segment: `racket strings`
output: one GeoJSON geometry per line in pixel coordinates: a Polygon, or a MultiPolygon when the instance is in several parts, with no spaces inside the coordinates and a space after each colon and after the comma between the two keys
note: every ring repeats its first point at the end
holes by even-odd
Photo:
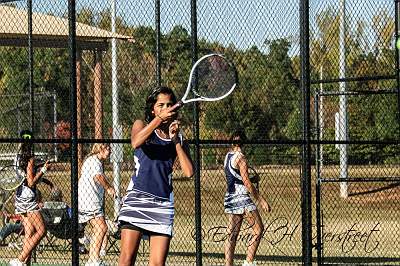
{"type": "Polygon", "coordinates": [[[13,166],[8,166],[1,169],[0,170],[0,188],[7,190],[14,189],[19,186],[26,176],[26,174],[22,169],[17,167],[18,166],[11,165],[13,166]]]}
{"type": "Polygon", "coordinates": [[[213,98],[217,98],[223,96],[228,93],[237,82],[237,77],[236,70],[232,64],[227,60],[223,57],[215,55],[206,58],[200,62],[196,67],[192,83],[192,90],[193,94],[197,97],[213,98]]]}

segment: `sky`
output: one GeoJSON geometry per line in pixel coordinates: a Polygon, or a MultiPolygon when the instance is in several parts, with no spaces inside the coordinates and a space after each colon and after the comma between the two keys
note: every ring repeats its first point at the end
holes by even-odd
{"type": "MultiPolygon", "coordinates": [[[[197,4],[198,16],[198,37],[205,38],[210,41],[216,41],[225,45],[232,44],[238,48],[245,49],[255,45],[262,50],[266,50],[265,41],[281,38],[287,38],[298,41],[299,35],[299,0],[292,0],[198,0],[197,4]]],[[[141,25],[154,26],[154,1],[144,0],[115,0],[117,13],[127,24],[136,26],[141,25]]],[[[183,25],[190,33],[190,0],[161,0],[161,30],[165,33],[169,31],[176,25],[183,25]]],[[[386,8],[394,17],[394,0],[346,0],[346,10],[352,21],[359,19],[367,20],[367,39],[373,38],[373,32],[369,25],[372,15],[386,8]]],[[[50,12],[57,15],[66,14],[68,6],[68,0],[35,0],[33,4],[34,11],[45,13],[50,12]]],[[[345,0],[310,0],[310,19],[311,31],[315,26],[315,15],[330,6],[335,9],[339,8],[340,2],[345,0]]],[[[77,0],[77,10],[87,7],[99,12],[110,7],[113,0],[77,0]]],[[[293,45],[291,53],[297,53],[299,45],[293,45]]],[[[26,1],[19,1],[21,7],[26,8],[26,1]]]]}

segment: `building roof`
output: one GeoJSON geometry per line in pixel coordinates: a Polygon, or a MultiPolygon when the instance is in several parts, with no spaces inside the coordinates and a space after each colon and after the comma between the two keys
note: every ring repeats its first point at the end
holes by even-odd
{"type": "MultiPolygon", "coordinates": [[[[43,47],[64,48],[68,47],[69,25],[68,19],[55,16],[37,13],[32,13],[32,33],[33,35],[32,42],[35,47],[43,47]]],[[[28,13],[26,10],[4,5],[0,5],[0,46],[28,46],[28,13]]],[[[82,50],[87,49],[107,49],[107,40],[113,38],[133,41],[133,37],[118,34],[82,23],[76,22],[76,36],[77,48],[82,50]]]]}

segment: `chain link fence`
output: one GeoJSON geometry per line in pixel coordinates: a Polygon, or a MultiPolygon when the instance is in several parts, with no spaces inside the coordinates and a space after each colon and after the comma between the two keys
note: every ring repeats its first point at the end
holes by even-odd
{"type": "MultiPolygon", "coordinates": [[[[185,176],[176,164],[172,178],[175,203],[174,228],[166,265],[225,265],[224,247],[231,236],[227,228],[229,217],[224,210],[224,198],[227,188],[224,166],[225,155],[232,148],[231,133],[242,128],[248,136],[243,149],[252,176],[258,175],[257,189],[271,207],[271,213],[259,209],[264,231],[256,255],[257,265],[340,264],[359,263],[373,265],[399,264],[397,192],[400,175],[400,120],[399,63],[396,45],[398,30],[397,1],[370,0],[314,1],[122,1],[0,1],[0,172],[16,163],[22,141],[20,131],[32,130],[36,165],[52,160],[44,176],[48,181],[32,186],[42,218],[32,218],[24,228],[22,222],[27,216],[16,214],[15,202],[25,193],[22,189],[1,190],[2,228],[0,232],[0,265],[18,257],[33,265],[57,265],[84,264],[95,259],[116,266],[120,253],[120,234],[116,221],[120,202],[107,194],[107,188],[114,187],[116,195],[125,196],[132,176],[137,168],[130,140],[133,121],[144,118],[145,99],[156,85],[171,86],[179,99],[186,89],[191,66],[198,57],[213,52],[222,53],[236,64],[240,84],[229,97],[221,101],[187,105],[179,111],[183,134],[188,141],[196,170],[192,177],[185,176]],[[84,171],[101,173],[109,182],[95,181],[105,187],[104,197],[94,197],[80,185],[84,171]],[[100,203],[105,219],[80,219],[78,224],[78,205],[82,207],[100,203]],[[108,147],[100,144],[110,144],[111,152],[99,165],[84,166],[87,159],[108,147]],[[76,11],[76,41],[68,38],[72,3],[76,11]],[[76,43],[76,64],[70,67],[71,44],[76,43]],[[24,238],[30,243],[37,243],[28,260],[24,238]],[[302,19],[307,14],[309,32],[300,32],[302,19]],[[41,233],[40,241],[30,239],[30,227],[41,233]],[[98,241],[98,257],[88,251],[98,241]],[[77,193],[84,196],[87,204],[79,205],[77,193]],[[308,77],[309,91],[303,87],[304,76],[308,77]],[[71,82],[76,79],[76,93],[71,93],[71,82]],[[308,62],[310,71],[304,75],[304,62],[308,62]],[[309,48],[309,54],[304,52],[301,47],[309,48]],[[301,9],[305,2],[310,9],[301,9]],[[307,156],[307,144],[312,148],[307,156]]],[[[245,220],[238,235],[233,265],[243,265],[252,235],[252,224],[245,220]]],[[[138,248],[137,265],[147,265],[151,249],[149,241],[144,238],[138,248]]],[[[40,166],[32,173],[41,175],[40,166]]]]}

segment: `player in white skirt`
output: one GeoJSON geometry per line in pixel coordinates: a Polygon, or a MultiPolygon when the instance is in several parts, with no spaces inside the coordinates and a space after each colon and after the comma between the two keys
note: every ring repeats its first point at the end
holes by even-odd
{"type": "Polygon", "coordinates": [[[232,135],[231,140],[235,141],[231,149],[227,154],[225,158],[224,167],[227,184],[227,190],[224,201],[225,213],[229,214],[229,222],[227,228],[228,237],[225,243],[225,266],[233,266],[233,257],[237,239],[239,234],[243,219],[246,218],[249,224],[252,225],[252,237],[249,243],[247,243],[247,257],[242,266],[248,266],[255,265],[254,258],[262,236],[264,228],[260,215],[255,204],[250,196],[254,198],[256,203],[264,210],[270,211],[270,207],[266,200],[260,195],[255,187],[250,181],[248,173],[248,165],[244,154],[242,153],[241,144],[246,138],[243,131],[237,131],[232,135]]]}
{"type": "Polygon", "coordinates": [[[104,173],[103,165],[103,161],[109,157],[110,153],[110,147],[108,144],[96,143],[92,146],[91,153],[86,158],[82,166],[80,178],[78,182],[78,211],[79,223],[83,224],[89,222],[93,228],[92,235],[92,240],[90,243],[89,258],[85,266],[92,266],[105,265],[100,259],[100,253],[103,242],[106,241],[108,229],[104,215],[104,196],[106,191],[113,199],[115,196],[115,191],[104,173]]]}
{"type": "Polygon", "coordinates": [[[131,132],[131,145],[134,150],[135,172],[131,179],[127,189],[127,194],[124,198],[119,217],[119,223],[121,230],[121,252],[119,260],[119,266],[129,266],[135,263],[140,241],[143,235],[147,235],[150,239],[150,250],[149,265],[165,265],[167,255],[172,234],[174,215],[174,203],[172,183],[172,174],[174,162],[178,158],[183,174],[188,177],[193,175],[192,161],[189,156],[188,145],[184,142],[180,132],[179,123],[176,119],[176,113],[172,107],[176,102],[176,98],[171,89],[164,87],[156,87],[146,99],[145,121],[137,120],[133,124],[131,132]]]}

